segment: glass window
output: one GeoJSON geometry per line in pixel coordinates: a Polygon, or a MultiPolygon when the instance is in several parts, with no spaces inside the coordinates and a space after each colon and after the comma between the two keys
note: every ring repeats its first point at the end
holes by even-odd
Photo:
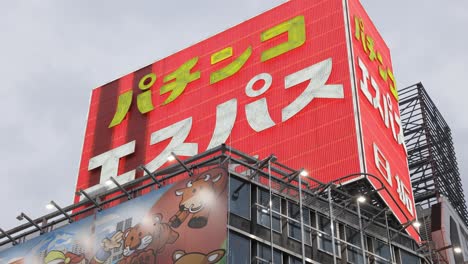
{"type": "Polygon", "coordinates": [[[241,181],[231,176],[230,181],[230,212],[250,220],[250,184],[246,182],[241,181]]]}
{"type": "Polygon", "coordinates": [[[311,226],[310,211],[309,209],[305,208],[303,208],[303,213],[304,231],[304,236],[305,244],[312,245],[311,234],[311,229],[307,226],[311,226]]]}
{"type": "Polygon", "coordinates": [[[412,263],[416,264],[420,263],[420,261],[418,257],[403,250],[400,250],[401,263],[412,263]]]}
{"type": "Polygon", "coordinates": [[[250,264],[250,255],[251,257],[250,250],[250,240],[233,232],[229,232],[229,252],[228,259],[229,259],[228,263],[250,264]]]}
{"type": "Polygon", "coordinates": [[[299,259],[295,257],[289,256],[289,264],[303,264],[302,260],[299,259]]]}
{"type": "Polygon", "coordinates": [[[375,248],[374,253],[379,256],[389,261],[385,261],[381,259],[376,259],[376,264],[380,264],[389,263],[390,261],[391,256],[390,253],[390,248],[388,244],[380,240],[376,239],[375,242],[375,248]]]}
{"type": "Polygon", "coordinates": [[[348,227],[346,229],[346,241],[351,244],[357,246],[358,248],[352,246],[348,246],[347,249],[348,258],[348,262],[353,263],[359,264],[363,263],[363,258],[362,254],[361,241],[360,233],[358,230],[348,227]]]}
{"type": "MultiPolygon", "coordinates": [[[[269,211],[270,203],[269,199],[271,194],[267,191],[259,188],[258,195],[258,203],[259,205],[257,211],[258,211],[257,216],[257,223],[270,228],[270,215],[269,211]]],[[[275,195],[272,195],[272,217],[271,221],[272,221],[273,230],[278,231],[276,232],[281,232],[281,219],[280,215],[281,211],[281,198],[275,195]]]]}
{"type": "MultiPolygon", "coordinates": [[[[288,201],[288,217],[289,217],[295,220],[288,219],[288,236],[300,241],[301,241],[301,227],[300,223],[301,219],[300,214],[299,205],[293,202],[288,201]]],[[[303,221],[304,225],[310,226],[310,212],[308,208],[303,208],[303,221]]],[[[311,231],[308,227],[304,226],[304,243],[310,245],[311,245],[311,231]]]]}
{"type": "MultiPolygon", "coordinates": [[[[319,233],[318,240],[318,245],[321,250],[331,253],[333,253],[331,234],[331,228],[330,219],[322,215],[318,215],[317,220],[318,224],[317,225],[319,230],[325,233],[326,234],[319,233]]],[[[340,244],[335,242],[335,252],[339,257],[341,253],[339,245],[340,244]]],[[[340,235],[336,227],[334,231],[335,237],[337,237],[340,235]]],[[[337,227],[336,221],[333,226],[337,227]]]]}
{"type": "Polygon", "coordinates": [[[271,262],[271,256],[272,258],[271,251],[271,247],[263,244],[258,243],[257,263],[266,264],[271,264],[269,263],[277,264],[281,264],[282,262],[282,252],[276,249],[273,249],[273,262],[271,262]]]}

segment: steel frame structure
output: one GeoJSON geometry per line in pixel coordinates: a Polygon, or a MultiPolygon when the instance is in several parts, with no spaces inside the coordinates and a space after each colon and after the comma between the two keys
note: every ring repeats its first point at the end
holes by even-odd
{"type": "Polygon", "coordinates": [[[404,132],[407,150],[409,168],[415,201],[415,203],[423,208],[430,208],[433,204],[437,203],[440,195],[446,196],[464,222],[468,226],[468,213],[457,163],[450,129],[446,122],[421,83],[418,83],[400,90],[399,95],[400,99],[399,103],[401,115],[401,124],[404,132]]]}
{"type": "MultiPolygon", "coordinates": [[[[273,194],[298,203],[306,208],[310,208],[327,216],[333,227],[334,222],[351,226],[358,230],[361,240],[361,245],[352,244],[335,234],[329,234],[303,222],[302,211],[299,220],[284,213],[279,213],[283,219],[300,224],[302,230],[306,229],[316,236],[325,237],[332,240],[335,245],[358,250],[366,260],[379,260],[379,256],[364,247],[364,238],[371,234],[377,235],[390,246],[395,245],[408,249],[419,247],[403,230],[409,225],[400,225],[376,193],[385,189],[375,190],[366,179],[374,175],[363,173],[357,173],[345,176],[332,182],[324,183],[308,176],[302,175],[303,170],[296,170],[278,162],[273,155],[261,160],[225,145],[222,145],[205,152],[184,160],[179,160],[174,164],[102,193],[97,196],[90,196],[78,203],[60,209],[44,216],[34,219],[8,231],[1,230],[0,237],[0,248],[14,246],[42,233],[50,232],[56,228],[72,222],[95,212],[116,205],[115,201],[124,201],[165,185],[166,180],[184,174],[188,177],[198,170],[212,166],[224,166],[229,169],[230,177],[237,177],[243,180],[244,184],[251,184],[267,190],[271,201],[273,194]],[[340,184],[357,175],[364,178],[349,185],[340,184]],[[358,202],[357,197],[363,195],[367,198],[365,203],[358,202]]],[[[296,253],[296,257],[301,257],[308,262],[315,262],[306,256],[304,248],[304,238],[302,238],[302,253],[296,253]]],[[[271,245],[272,254],[274,241],[271,229],[269,240],[262,241],[271,245]]],[[[333,263],[341,262],[339,252],[333,252],[333,263]]],[[[427,263],[431,263],[423,254],[412,251],[427,263]]],[[[270,211],[270,224],[272,215],[272,206],[270,202],[269,208],[262,208],[270,211]]],[[[229,230],[236,230],[235,226],[228,224],[229,230]]],[[[235,199],[236,190],[232,190],[234,195],[229,199],[235,199]]],[[[390,262],[394,261],[395,256],[391,256],[390,262]]],[[[251,206],[260,206],[257,202],[251,206]]]]}

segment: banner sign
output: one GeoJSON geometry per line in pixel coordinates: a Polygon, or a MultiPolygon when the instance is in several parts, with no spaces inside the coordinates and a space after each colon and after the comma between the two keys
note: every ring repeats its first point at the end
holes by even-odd
{"type": "MultiPolygon", "coordinates": [[[[399,118],[397,96],[388,49],[357,0],[326,0],[320,1],[292,0],[214,36],[98,88],[93,90],[76,190],[82,189],[92,195],[100,193],[110,187],[104,183],[112,176],[121,184],[142,176],[143,172],[136,169],[142,164],[151,171],[167,166],[171,151],[183,159],[225,143],[250,155],[264,158],[274,153],[288,167],[306,169],[310,176],[326,183],[349,174],[367,172],[374,174],[384,183],[391,195],[379,192],[401,223],[415,218],[413,200],[399,118]]],[[[75,203],[83,197],[75,196],[75,203]]],[[[374,178],[369,181],[377,186],[374,178]]]]}
{"type": "Polygon", "coordinates": [[[122,264],[185,263],[201,263],[200,260],[207,259],[211,261],[203,263],[225,263],[226,256],[227,230],[227,188],[228,176],[226,170],[222,168],[213,168],[190,178],[167,186],[114,207],[97,213],[93,215],[35,238],[6,250],[0,253],[0,263],[17,264],[72,264],[77,263],[81,264],[94,263],[122,264]]]}

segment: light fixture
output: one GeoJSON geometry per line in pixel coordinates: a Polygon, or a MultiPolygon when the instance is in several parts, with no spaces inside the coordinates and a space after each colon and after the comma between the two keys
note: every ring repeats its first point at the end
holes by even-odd
{"type": "Polygon", "coordinates": [[[113,184],[113,181],[109,179],[110,180],[105,181],[105,185],[109,186],[113,184]]]}
{"type": "Polygon", "coordinates": [[[455,254],[461,254],[462,252],[462,248],[460,246],[451,244],[446,246],[445,246],[441,248],[435,250],[435,252],[439,252],[447,250],[452,248],[455,254]]]}
{"type": "Polygon", "coordinates": [[[264,208],[263,207],[261,211],[266,214],[267,212],[268,214],[268,210],[264,208]]]}
{"type": "Polygon", "coordinates": [[[23,217],[23,213],[22,213],[15,218],[20,221],[24,219],[23,217]]]}
{"type": "Polygon", "coordinates": [[[167,159],[169,161],[174,161],[175,159],[174,154],[173,156],[172,154],[168,156],[167,159]]]}
{"type": "Polygon", "coordinates": [[[401,223],[401,228],[391,237],[392,239],[396,237],[398,234],[399,233],[411,226],[412,226],[417,229],[421,226],[421,224],[418,220],[417,218],[414,219],[409,221],[402,224],[401,223]]]}
{"type": "Polygon", "coordinates": [[[304,177],[309,175],[307,171],[303,169],[302,171],[301,169],[300,176],[303,176],[304,177]]]}
{"type": "Polygon", "coordinates": [[[45,205],[47,206],[45,206],[47,210],[51,210],[55,208],[53,204],[49,203],[47,204],[45,205]]]}
{"type": "Polygon", "coordinates": [[[421,225],[422,224],[418,221],[416,219],[413,223],[413,225],[415,228],[419,228],[421,225]]]}
{"type": "Polygon", "coordinates": [[[364,203],[366,201],[366,197],[362,195],[360,195],[359,197],[358,195],[357,202],[362,203],[364,203]]]}
{"type": "Polygon", "coordinates": [[[20,212],[22,213],[15,218],[18,218],[16,219],[20,221],[25,219],[30,223],[37,228],[38,232],[39,230],[42,235],[43,231],[42,228],[34,221],[32,219],[22,212],[20,212]]]}

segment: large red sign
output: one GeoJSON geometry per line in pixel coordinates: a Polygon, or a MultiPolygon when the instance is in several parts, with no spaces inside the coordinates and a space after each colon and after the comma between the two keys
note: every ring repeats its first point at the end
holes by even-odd
{"type": "MultiPolygon", "coordinates": [[[[152,172],[165,165],[171,152],[180,156],[191,156],[224,143],[261,158],[273,153],[291,167],[306,169],[312,177],[327,183],[348,174],[359,172],[372,171],[365,138],[369,134],[360,120],[378,117],[379,111],[367,106],[353,81],[358,69],[352,65],[352,49],[356,55],[357,45],[349,32],[353,18],[347,15],[348,6],[339,0],[328,0],[313,2],[306,0],[294,0],[282,5],[188,48],[103,86],[93,90],[77,187],[92,193],[108,188],[105,183],[111,176],[122,183],[141,176],[138,166],[144,165],[152,172]],[[369,117],[361,114],[367,110],[369,117]]],[[[377,164],[387,162],[396,167],[406,166],[404,152],[391,152],[387,150],[400,146],[394,142],[379,141],[389,130],[369,135],[369,140],[376,143],[382,156],[377,164]]],[[[394,211],[399,210],[396,206],[404,207],[402,202],[388,203],[394,211]]],[[[407,185],[408,175],[400,172],[399,176],[407,185]]],[[[393,103],[393,112],[398,112],[397,103],[393,103]]],[[[369,66],[370,75],[373,69],[369,66]]]]}

